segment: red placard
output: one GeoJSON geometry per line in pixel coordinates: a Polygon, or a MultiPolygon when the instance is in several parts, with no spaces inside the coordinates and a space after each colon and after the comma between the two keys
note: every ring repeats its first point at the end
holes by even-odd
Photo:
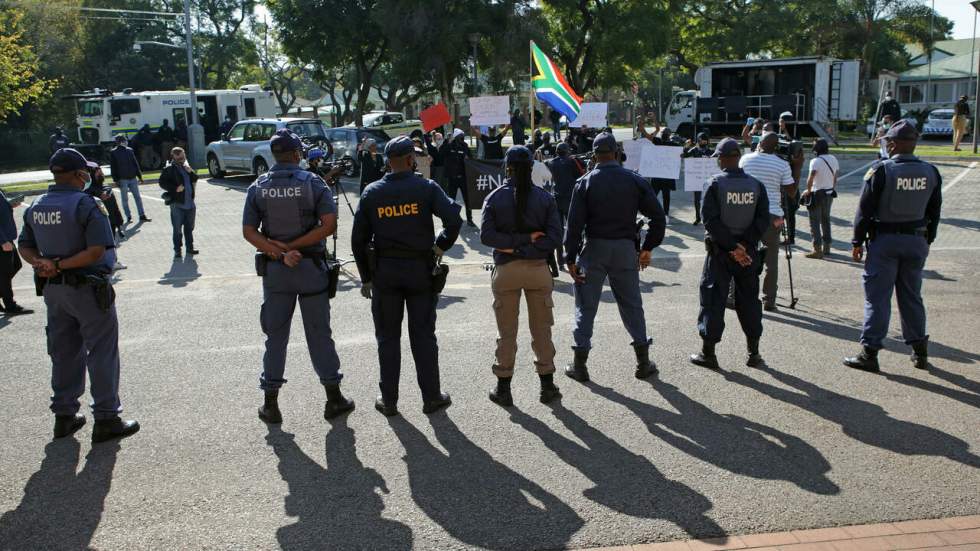
{"type": "Polygon", "coordinates": [[[420,118],[423,124],[424,132],[428,132],[443,125],[450,123],[452,119],[446,107],[442,102],[420,112],[420,118]]]}

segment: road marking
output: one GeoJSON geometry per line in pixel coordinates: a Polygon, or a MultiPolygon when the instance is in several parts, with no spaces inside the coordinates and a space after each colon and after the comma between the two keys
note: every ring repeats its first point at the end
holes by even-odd
{"type": "Polygon", "coordinates": [[[948,185],[942,189],[942,193],[946,193],[950,189],[962,180],[969,172],[971,170],[977,167],[978,163],[974,161],[966,168],[952,181],[948,185]]]}
{"type": "Polygon", "coordinates": [[[848,173],[843,176],[838,177],[838,182],[839,182],[847,178],[864,170],[870,166],[877,161],[869,161],[869,162],[854,170],[848,173]]]}
{"type": "Polygon", "coordinates": [[[160,203],[165,203],[165,201],[164,200],[159,198],[141,194],[141,198],[145,199],[149,199],[155,201],[162,202],[160,203]]]}

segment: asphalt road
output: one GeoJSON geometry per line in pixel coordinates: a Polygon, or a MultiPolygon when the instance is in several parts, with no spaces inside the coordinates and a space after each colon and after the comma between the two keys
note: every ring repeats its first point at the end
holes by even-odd
{"type": "MultiPolygon", "coordinates": [[[[765,316],[762,351],[770,367],[755,370],[742,365],[744,340],[733,315],[719,352],[724,372],[714,373],[688,364],[685,357],[697,349],[697,281],[703,260],[702,229],[694,226],[690,194],[675,192],[667,239],[642,279],[647,320],[661,377],[646,382],[632,378],[632,351],[608,290],[597,319],[590,385],[557,377],[565,399],[555,407],[539,405],[527,334],[521,335],[513,410],[488,402],[495,331],[484,248],[469,228],[449,255],[454,265],[439,311],[442,379],[455,404],[444,413],[423,415],[406,338],[399,418],[386,419],[371,408],[377,388],[377,362],[368,303],[357,292],[356,271],[351,264],[332,307],[334,332],[345,375],[344,390],[358,402],[350,417],[330,423],[322,420],[323,393],[310,366],[298,314],[281,399],[285,422],[270,428],[255,417],[263,342],[258,320],[261,281],[252,274],[252,251],[239,235],[245,178],[200,185],[196,259],[172,262],[169,218],[154,186],[143,189],[152,223],[138,225],[118,251],[125,265],[117,283],[124,414],[139,419],[144,430],[123,442],[90,446],[90,425],[70,439],[50,442],[49,362],[45,352],[43,307],[24,271],[14,281],[20,302],[43,313],[0,321],[0,403],[7,416],[0,432],[0,549],[463,549],[537,549],[572,548],[980,513],[980,344],[977,337],[980,169],[944,161],[945,219],[928,262],[924,292],[929,312],[933,370],[912,370],[894,319],[880,376],[841,368],[840,357],[856,351],[862,313],[861,268],[847,259],[847,243],[863,162],[847,159],[840,198],[834,206],[835,254],[822,262],[795,255],[792,263],[799,306],[765,316]]],[[[556,287],[555,338],[562,362],[569,360],[573,303],[567,276],[556,287]]],[[[350,216],[342,201],[339,253],[349,257],[350,216]]],[[[801,245],[808,241],[806,210],[800,210],[801,245]]],[[[781,260],[781,304],[790,298],[781,260]]]]}

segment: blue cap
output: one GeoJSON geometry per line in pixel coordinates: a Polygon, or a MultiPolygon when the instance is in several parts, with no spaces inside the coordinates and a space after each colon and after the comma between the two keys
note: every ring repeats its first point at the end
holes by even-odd
{"type": "Polygon", "coordinates": [[[321,148],[317,147],[310,150],[307,155],[308,160],[313,160],[320,159],[326,157],[324,152],[321,148]]]}
{"type": "Polygon", "coordinates": [[[919,136],[919,133],[914,124],[905,119],[903,119],[891,125],[884,137],[888,140],[917,140],[919,136]]]}
{"type": "Polygon", "coordinates": [[[727,136],[718,143],[712,156],[715,157],[728,156],[736,152],[741,153],[741,147],[738,141],[727,136]]]}
{"type": "Polygon", "coordinates": [[[522,145],[514,145],[509,148],[505,154],[504,163],[506,165],[513,163],[528,163],[532,162],[532,155],[529,149],[522,145]]]}
{"type": "Polygon", "coordinates": [[[593,142],[593,152],[608,153],[617,152],[617,142],[614,136],[610,133],[604,133],[597,134],[593,142]]]}
{"type": "Polygon", "coordinates": [[[407,136],[401,135],[387,142],[384,149],[384,155],[388,158],[395,158],[404,156],[414,154],[415,146],[413,141],[407,136]]]}
{"type": "Polygon", "coordinates": [[[53,172],[69,172],[77,170],[83,170],[87,169],[87,160],[81,153],[74,149],[70,148],[63,148],[56,151],[51,157],[49,161],[49,169],[53,172]]]}
{"type": "Polygon", "coordinates": [[[270,145],[273,153],[283,153],[302,149],[303,145],[299,137],[288,129],[284,128],[277,131],[271,140],[270,145]]]}

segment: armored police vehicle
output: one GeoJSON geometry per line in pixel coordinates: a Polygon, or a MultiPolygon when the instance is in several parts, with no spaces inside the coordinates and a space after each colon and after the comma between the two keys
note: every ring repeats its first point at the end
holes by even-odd
{"type": "MultiPolygon", "coordinates": [[[[101,88],[65,97],[75,101],[77,109],[78,147],[85,153],[101,154],[101,150],[114,144],[115,136],[122,134],[131,138],[146,124],[154,133],[158,130],[165,118],[172,129],[181,121],[191,124],[190,97],[189,91],[149,91],[137,92],[127,89],[117,93],[101,88]]],[[[271,91],[264,90],[260,85],[246,85],[237,90],[199,90],[195,93],[200,122],[204,126],[206,143],[220,138],[219,127],[226,116],[233,122],[246,118],[267,117],[276,117],[278,107],[271,91]]]]}
{"type": "Polygon", "coordinates": [[[668,107],[665,120],[672,131],[689,138],[702,131],[708,131],[712,136],[739,135],[748,118],[762,117],[768,120],[777,120],[782,113],[788,112],[792,114],[797,135],[818,136],[835,142],[836,126],[839,121],[855,121],[858,117],[858,101],[860,61],[811,56],[807,57],[722,62],[709,64],[698,69],[694,77],[698,90],[677,91],[668,107]]]}

